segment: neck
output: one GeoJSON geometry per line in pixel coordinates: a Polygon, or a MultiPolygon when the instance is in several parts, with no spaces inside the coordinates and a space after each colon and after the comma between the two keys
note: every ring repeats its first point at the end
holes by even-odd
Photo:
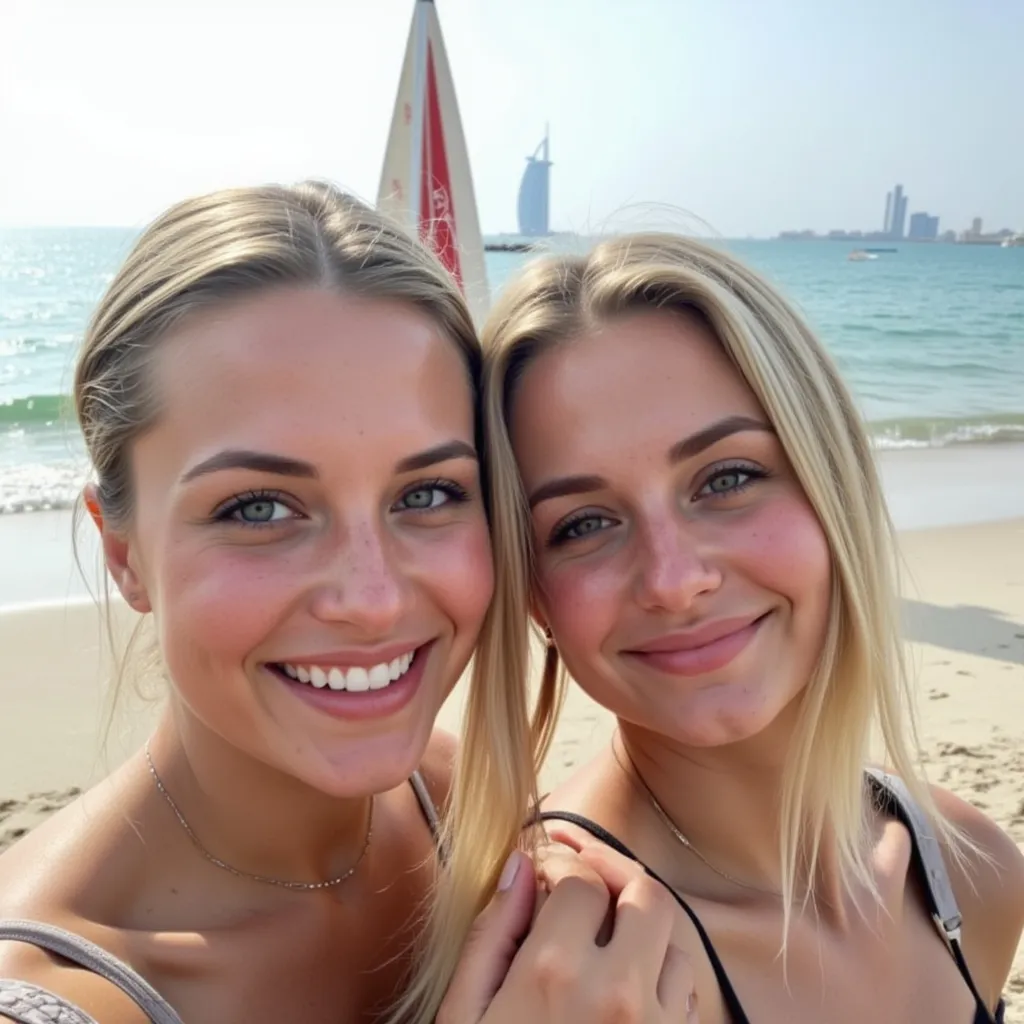
{"type": "Polygon", "coordinates": [[[204,851],[239,872],[289,882],[319,883],[338,877],[355,865],[365,847],[372,810],[372,795],[350,799],[331,797],[255,758],[214,734],[184,708],[166,713],[148,747],[158,777],[204,851]]]}
{"type": "MultiPolygon", "coordinates": [[[[698,874],[716,888],[730,885],[737,893],[742,889],[755,890],[765,895],[781,893],[783,872],[780,848],[783,784],[787,752],[793,731],[794,714],[784,714],[762,733],[746,742],[711,748],[684,747],[665,737],[620,720],[618,735],[613,738],[613,751],[632,779],[631,801],[640,800],[651,811],[643,817],[645,834],[659,835],[658,848],[675,850],[674,863],[680,863],[681,844],[651,805],[651,795],[692,848],[683,855],[698,874]]],[[[840,909],[845,904],[838,854],[825,829],[813,878],[799,872],[794,880],[796,901],[809,891],[817,903],[840,909]]]]}

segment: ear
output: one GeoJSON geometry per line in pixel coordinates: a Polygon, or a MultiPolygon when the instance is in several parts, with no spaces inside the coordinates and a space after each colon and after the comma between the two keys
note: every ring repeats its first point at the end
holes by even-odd
{"type": "Polygon", "coordinates": [[[529,600],[529,615],[532,622],[539,632],[542,638],[546,638],[549,630],[548,617],[544,608],[536,593],[532,593],[529,600]]]}
{"type": "Polygon", "coordinates": [[[146,614],[152,610],[145,584],[132,564],[131,542],[126,532],[113,528],[104,515],[95,485],[89,484],[83,494],[84,505],[100,534],[105,565],[123,597],[132,608],[141,614],[146,614]]]}

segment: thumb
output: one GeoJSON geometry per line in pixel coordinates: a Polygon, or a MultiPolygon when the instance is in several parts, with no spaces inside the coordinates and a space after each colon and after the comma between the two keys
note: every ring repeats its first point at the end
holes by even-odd
{"type": "Polygon", "coordinates": [[[512,852],[505,865],[494,896],[477,917],[470,931],[454,974],[436,1020],[437,1024],[478,1024],[503,982],[522,939],[530,926],[536,892],[536,884],[532,861],[524,854],[517,850],[512,852]]]}

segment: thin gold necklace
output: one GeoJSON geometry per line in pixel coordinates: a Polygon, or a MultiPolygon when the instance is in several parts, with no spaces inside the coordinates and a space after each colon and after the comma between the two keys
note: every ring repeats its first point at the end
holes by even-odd
{"type": "Polygon", "coordinates": [[[693,854],[707,867],[722,878],[739,887],[766,895],[780,897],[781,893],[777,890],[759,886],[740,880],[711,863],[693,844],[679,828],[661,805],[637,768],[623,742],[622,746],[624,753],[629,762],[630,768],[623,764],[616,748],[615,737],[613,737],[611,747],[613,755],[619,767],[629,780],[636,781],[642,789],[659,818],[678,842],[693,854]]]}
{"type": "Polygon", "coordinates": [[[356,860],[346,872],[334,878],[318,882],[290,881],[246,872],[236,868],[213,855],[204,847],[167,790],[155,768],[147,741],[145,745],[145,755],[150,773],[158,790],[167,802],[181,826],[202,855],[214,865],[240,878],[290,890],[309,891],[328,889],[338,886],[352,876],[364,858],[370,845],[372,833],[373,799],[371,798],[365,841],[356,860]]]}

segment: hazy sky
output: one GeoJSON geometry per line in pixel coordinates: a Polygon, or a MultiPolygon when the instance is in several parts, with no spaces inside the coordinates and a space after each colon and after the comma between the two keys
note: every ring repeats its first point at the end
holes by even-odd
{"type": "MultiPolygon", "coordinates": [[[[898,180],[910,194],[909,210],[940,214],[942,228],[961,229],[977,214],[988,228],[1024,228],[1024,0],[437,0],[467,137],[484,231],[515,230],[515,197],[524,161],[551,122],[553,227],[589,231],[660,219],[630,204],[661,204],[697,215],[725,236],[768,235],[786,228],[881,227],[885,193],[898,180]]],[[[186,194],[230,184],[326,176],[373,200],[413,4],[406,0],[0,0],[0,224],[140,224],[186,194]]]]}

